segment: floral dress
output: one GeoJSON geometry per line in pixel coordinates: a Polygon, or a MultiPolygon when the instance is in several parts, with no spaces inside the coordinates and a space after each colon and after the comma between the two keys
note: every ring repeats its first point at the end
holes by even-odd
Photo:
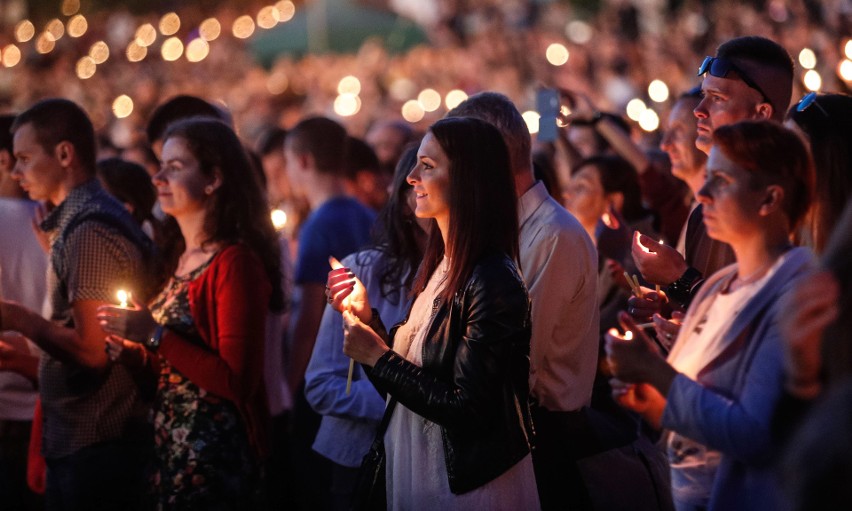
{"type": "MultiPolygon", "coordinates": [[[[251,509],[256,505],[259,485],[259,469],[251,450],[247,434],[238,409],[234,403],[207,392],[189,379],[162,357],[156,397],[152,413],[155,457],[151,483],[157,509],[251,509]]],[[[199,277],[211,263],[212,259],[185,277],[174,276],[152,304],[151,310],[156,321],[163,324],[189,342],[209,350],[196,329],[189,307],[188,288],[191,281],[199,277]]]]}

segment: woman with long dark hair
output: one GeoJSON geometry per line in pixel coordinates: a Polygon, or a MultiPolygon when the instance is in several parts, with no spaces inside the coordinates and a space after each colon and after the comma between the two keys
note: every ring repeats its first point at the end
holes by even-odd
{"type": "Polygon", "coordinates": [[[152,478],[152,489],[159,509],[251,509],[258,499],[261,460],[266,455],[269,414],[263,382],[264,333],[267,311],[281,309],[284,299],[281,287],[279,247],[257,178],[235,133],[220,121],[196,118],[176,123],[166,133],[160,172],[152,176],[162,209],[167,215],[173,237],[164,243],[167,280],[148,308],[136,302],[132,308],[102,307],[98,315],[107,337],[107,350],[112,360],[159,375],[152,417],[155,431],[155,461],[152,478]]]}
{"type": "Polygon", "coordinates": [[[515,196],[507,148],[495,127],[475,119],[448,118],[435,123],[421,142],[417,164],[407,177],[416,195],[416,216],[433,220],[424,258],[413,284],[415,297],[406,319],[392,330],[393,349],[389,348],[380,323],[358,281],[347,268],[329,272],[329,303],[344,315],[344,353],[369,368],[368,375],[378,390],[389,393],[392,413],[386,434],[388,509],[537,509],[538,499],[530,453],[528,390],[530,328],[529,299],[515,262],[518,252],[518,225],[515,196]]]}

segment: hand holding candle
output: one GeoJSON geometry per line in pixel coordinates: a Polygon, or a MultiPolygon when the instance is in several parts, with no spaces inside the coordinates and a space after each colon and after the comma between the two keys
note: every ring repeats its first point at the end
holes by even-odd
{"type": "Polygon", "coordinates": [[[121,289],[116,294],[119,306],[105,305],[98,307],[96,316],[104,332],[139,343],[145,343],[157,324],[150,312],[146,307],[135,300],[131,292],[121,289]]]}
{"type": "Polygon", "coordinates": [[[621,313],[618,318],[625,330],[625,334],[621,335],[616,328],[610,329],[605,337],[605,346],[608,364],[614,376],[624,382],[633,383],[648,381],[659,361],[665,362],[661,357],[659,351],[653,341],[637,326],[629,315],[621,313]]]}
{"type": "MultiPolygon", "coordinates": [[[[327,300],[332,307],[344,314],[344,324],[345,336],[348,332],[348,327],[347,317],[350,316],[357,320],[360,316],[353,305],[355,303],[366,303],[366,291],[358,279],[333,256],[329,256],[329,264],[333,270],[329,274],[326,289],[327,300]],[[356,290],[360,285],[360,289],[356,290]]],[[[351,393],[351,387],[354,374],[354,359],[350,358],[345,392],[347,396],[351,393]]]]}

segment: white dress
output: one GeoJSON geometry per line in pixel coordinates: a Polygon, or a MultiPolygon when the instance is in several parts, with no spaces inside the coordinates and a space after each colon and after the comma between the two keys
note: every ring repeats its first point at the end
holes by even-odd
{"type": "MultiPolygon", "coordinates": [[[[455,510],[473,511],[481,509],[496,510],[534,510],[540,508],[531,455],[528,455],[497,478],[467,493],[457,495],[450,492],[442,440],[441,427],[397,403],[385,436],[387,467],[386,471],[388,510],[450,511],[455,510]]],[[[415,300],[407,323],[398,329],[394,338],[394,350],[412,363],[422,366],[422,346],[432,318],[433,303],[442,288],[448,265],[446,257],[432,275],[426,288],[415,300]]]]}

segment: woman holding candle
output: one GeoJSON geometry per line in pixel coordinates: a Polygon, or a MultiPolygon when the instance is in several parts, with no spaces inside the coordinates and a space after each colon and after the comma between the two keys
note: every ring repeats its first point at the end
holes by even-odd
{"type": "Polygon", "coordinates": [[[477,119],[448,118],[435,123],[420,144],[418,162],[407,177],[416,195],[415,216],[434,219],[425,254],[413,284],[415,297],[406,320],[392,330],[393,350],[388,347],[381,323],[360,283],[347,268],[329,272],[329,303],[344,315],[344,353],[367,367],[370,380],[395,403],[386,434],[388,509],[534,509],[539,506],[529,446],[531,427],[528,408],[529,298],[514,262],[519,247],[515,196],[506,147],[497,129],[477,119]],[[348,298],[348,306],[344,311],[343,300],[348,298]]]}
{"type": "Polygon", "coordinates": [[[251,507],[259,492],[260,465],[267,446],[268,408],[263,382],[264,328],[267,311],[283,306],[277,241],[262,192],[238,138],[228,126],[211,119],[191,119],[174,124],[166,134],[160,171],[153,177],[163,211],[168,214],[176,236],[164,245],[168,279],[148,308],[136,303],[134,308],[102,307],[97,317],[108,334],[107,349],[112,359],[159,375],[153,414],[156,456],[151,485],[159,509],[233,509],[251,507]]]}
{"type": "Polygon", "coordinates": [[[648,338],[625,313],[620,318],[624,327],[632,330],[634,341],[627,341],[614,334],[607,335],[608,362],[618,380],[636,385],[616,385],[615,396],[621,404],[641,414],[650,424],[670,430],[668,452],[672,469],[672,490],[677,509],[779,509],[778,490],[770,463],[774,451],[770,431],[771,416],[782,393],[783,379],[782,349],[777,321],[779,298],[810,270],[812,255],[808,248],[793,248],[788,240],[808,210],[814,174],[809,156],[799,137],[779,125],[762,121],[740,123],[717,128],[707,166],[707,180],[697,196],[704,208],[704,220],[709,236],[732,245],[737,261],[710,277],[691,305],[667,362],[656,351],[648,338]]]}

